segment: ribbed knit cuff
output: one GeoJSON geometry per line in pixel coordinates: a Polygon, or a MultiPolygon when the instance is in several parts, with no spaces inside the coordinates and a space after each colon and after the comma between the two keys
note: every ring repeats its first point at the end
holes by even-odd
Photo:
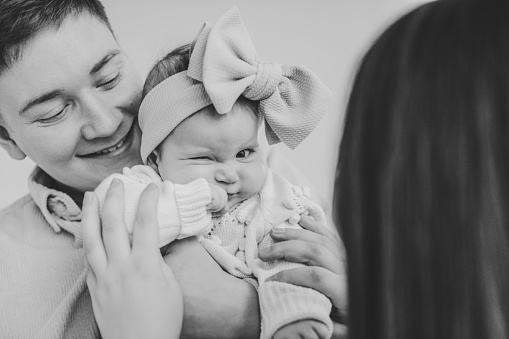
{"type": "Polygon", "coordinates": [[[277,330],[283,326],[299,320],[310,319],[316,320],[322,322],[329,328],[329,336],[332,336],[333,326],[330,315],[332,305],[329,299],[322,294],[313,289],[280,282],[266,282],[259,287],[260,312],[262,317],[261,334],[261,339],[271,339],[277,330]]]}
{"type": "Polygon", "coordinates": [[[184,185],[175,184],[175,195],[178,209],[181,221],[181,230],[178,239],[197,235],[201,233],[210,231],[212,224],[211,214],[207,212],[206,207],[211,201],[212,199],[210,187],[208,183],[205,179],[201,178],[184,185]]]}

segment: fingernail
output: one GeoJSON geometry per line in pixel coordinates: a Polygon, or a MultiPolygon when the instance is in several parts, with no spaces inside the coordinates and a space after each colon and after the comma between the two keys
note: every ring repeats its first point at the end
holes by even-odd
{"type": "Polygon", "coordinates": [[[91,199],[91,192],[87,191],[88,192],[85,192],[83,200],[83,204],[89,204],[91,199]]]}
{"type": "Polygon", "coordinates": [[[118,178],[114,178],[111,183],[110,186],[113,187],[119,185],[120,181],[118,178]]]}
{"type": "Polygon", "coordinates": [[[155,183],[151,183],[147,186],[148,187],[146,188],[151,190],[156,188],[157,187],[155,183]]]}
{"type": "Polygon", "coordinates": [[[285,228],[281,228],[275,227],[277,228],[273,228],[272,231],[273,234],[280,235],[284,234],[286,231],[286,229],[285,228]]]}

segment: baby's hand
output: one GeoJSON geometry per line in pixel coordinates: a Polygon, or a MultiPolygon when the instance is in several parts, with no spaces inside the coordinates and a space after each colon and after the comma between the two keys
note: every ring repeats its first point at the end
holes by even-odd
{"type": "Polygon", "coordinates": [[[289,339],[293,338],[316,339],[325,339],[330,338],[329,331],[326,325],[320,321],[307,319],[306,320],[302,320],[291,323],[282,327],[275,332],[273,339],[289,339]]]}
{"type": "Polygon", "coordinates": [[[207,211],[212,213],[222,215],[228,211],[227,201],[228,203],[228,196],[225,190],[219,186],[214,184],[209,183],[211,191],[212,201],[206,207],[207,211]]]}

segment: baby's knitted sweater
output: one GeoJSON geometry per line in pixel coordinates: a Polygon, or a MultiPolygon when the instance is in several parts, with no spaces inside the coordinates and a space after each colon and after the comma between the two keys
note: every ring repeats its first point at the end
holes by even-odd
{"type": "Polygon", "coordinates": [[[278,329],[293,322],[306,319],[315,319],[327,325],[332,335],[332,323],[330,319],[331,303],[327,297],[313,289],[280,282],[264,282],[268,278],[277,272],[304,265],[280,260],[267,263],[258,259],[258,251],[262,248],[269,247],[274,242],[269,234],[274,227],[291,228],[301,228],[297,225],[301,214],[309,214],[318,222],[326,226],[325,214],[319,205],[309,199],[309,190],[294,185],[282,177],[267,169],[264,185],[259,193],[240,203],[225,215],[214,218],[206,211],[206,207],[211,201],[210,187],[205,179],[199,179],[185,185],[177,185],[167,181],[163,182],[154,170],[148,166],[135,166],[131,169],[125,168],[122,174],[113,174],[100,184],[96,190],[101,208],[108,188],[114,177],[124,181],[125,219],[128,232],[132,233],[137,205],[142,192],[149,183],[154,182],[159,188],[158,216],[160,232],[160,248],[174,240],[190,236],[197,236],[203,246],[225,271],[239,278],[247,279],[258,287],[262,323],[261,330],[261,338],[271,338],[278,329]]]}
{"type": "Polygon", "coordinates": [[[258,251],[273,244],[273,241],[269,234],[274,227],[291,228],[301,228],[297,224],[302,213],[310,215],[317,221],[326,227],[326,219],[325,214],[319,205],[309,199],[309,189],[303,189],[292,184],[287,180],[268,169],[263,187],[258,194],[242,202],[227,214],[213,219],[214,225],[207,235],[199,237],[202,245],[221,266],[224,270],[239,278],[257,278],[262,324],[261,338],[272,338],[276,330],[287,324],[300,320],[309,319],[319,320],[327,325],[332,335],[332,323],[330,319],[331,303],[327,297],[313,289],[280,282],[264,282],[267,278],[278,272],[303,265],[281,260],[265,263],[258,258],[258,251]]]}
{"type": "Polygon", "coordinates": [[[138,165],[131,168],[124,168],[121,174],[115,173],[106,178],[94,191],[98,197],[101,213],[107,191],[113,179],[120,179],[124,185],[124,218],[129,235],[132,235],[138,203],[144,189],[151,183],[155,183],[159,190],[158,213],[159,235],[159,247],[166,245],[176,239],[180,239],[208,232],[212,225],[211,214],[206,212],[206,207],[212,199],[209,185],[205,179],[201,178],[184,185],[174,184],[168,181],[163,182],[157,173],[150,166],[138,165]]]}

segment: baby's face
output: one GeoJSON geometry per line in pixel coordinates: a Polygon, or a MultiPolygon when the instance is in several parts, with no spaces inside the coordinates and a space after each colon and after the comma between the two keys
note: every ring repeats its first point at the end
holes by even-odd
{"type": "Polygon", "coordinates": [[[157,160],[158,170],[163,180],[168,180],[177,184],[185,184],[199,178],[204,178],[210,183],[218,185],[225,189],[228,194],[228,204],[229,208],[259,192],[264,182],[264,172],[257,138],[258,130],[258,124],[254,115],[248,108],[236,104],[229,114],[218,115],[210,105],[180,123],[170,136],[166,138],[160,146],[160,153],[157,160]],[[214,113],[213,117],[208,113],[214,113]],[[207,110],[212,112],[203,112],[207,110]]]}

